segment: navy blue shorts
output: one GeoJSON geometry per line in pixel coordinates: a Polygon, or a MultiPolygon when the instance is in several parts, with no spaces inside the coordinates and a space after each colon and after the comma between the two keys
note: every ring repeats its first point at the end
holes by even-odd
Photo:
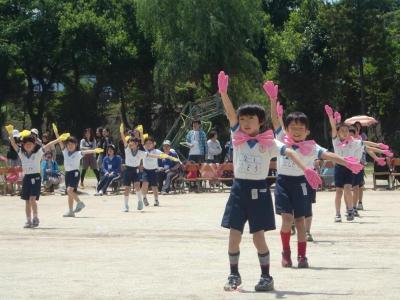
{"type": "Polygon", "coordinates": [[[276,180],[275,189],[275,204],[276,214],[280,215],[283,213],[292,214],[296,218],[304,217],[308,217],[312,215],[311,207],[313,199],[315,199],[315,192],[308,183],[305,176],[292,176],[278,175],[276,180]]]}
{"type": "Polygon", "coordinates": [[[126,186],[131,186],[132,182],[133,184],[136,182],[140,182],[140,179],[139,168],[135,167],[131,167],[127,166],[123,176],[123,185],[126,186]]]}
{"type": "Polygon", "coordinates": [[[343,166],[336,164],[335,167],[334,174],[335,186],[341,188],[343,188],[346,184],[352,185],[353,181],[353,173],[347,168],[343,166]]]}
{"type": "Polygon", "coordinates": [[[28,201],[30,197],[35,196],[37,201],[38,200],[39,200],[41,188],[41,176],[38,172],[37,174],[30,174],[24,175],[22,183],[22,186],[21,199],[24,200],[28,201]]]}
{"type": "Polygon", "coordinates": [[[142,181],[144,182],[148,182],[151,187],[156,186],[158,186],[157,174],[156,169],[151,170],[145,169],[144,168],[142,175],[142,181]]]}
{"type": "Polygon", "coordinates": [[[70,171],[67,171],[65,174],[65,184],[67,189],[69,187],[74,188],[74,191],[77,192],[77,188],[79,183],[80,177],[80,171],[78,170],[74,170],[70,171]]]}
{"type": "Polygon", "coordinates": [[[249,223],[250,234],[262,230],[267,231],[276,229],[271,193],[267,185],[266,180],[253,180],[235,179],[233,183],[228,201],[226,206],[221,225],[222,227],[235,229],[243,233],[244,227],[247,220],[249,223]]]}
{"type": "Polygon", "coordinates": [[[352,185],[353,187],[358,186],[363,186],[364,184],[364,170],[361,171],[357,174],[353,174],[353,180],[352,185]]]}

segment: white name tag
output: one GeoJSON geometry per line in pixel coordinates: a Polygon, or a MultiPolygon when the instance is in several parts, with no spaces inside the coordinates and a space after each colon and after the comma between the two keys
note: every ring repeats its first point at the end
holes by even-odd
{"type": "Polygon", "coordinates": [[[35,184],[35,178],[31,178],[31,184],[35,184]]]}
{"type": "Polygon", "coordinates": [[[252,200],[257,200],[258,198],[258,189],[252,189],[251,192],[252,200]]]}
{"type": "Polygon", "coordinates": [[[78,177],[79,173],[77,170],[74,175],[76,176],[74,177],[78,177]]]}

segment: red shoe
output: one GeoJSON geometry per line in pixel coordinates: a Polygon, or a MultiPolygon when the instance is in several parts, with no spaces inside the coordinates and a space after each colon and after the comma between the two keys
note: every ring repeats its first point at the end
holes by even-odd
{"type": "Polygon", "coordinates": [[[307,257],[304,257],[300,256],[296,259],[298,259],[298,268],[309,268],[309,266],[308,262],[307,257]]]}
{"type": "Polygon", "coordinates": [[[292,267],[291,252],[289,251],[286,251],[282,252],[282,267],[287,268],[288,268],[292,267]]]}

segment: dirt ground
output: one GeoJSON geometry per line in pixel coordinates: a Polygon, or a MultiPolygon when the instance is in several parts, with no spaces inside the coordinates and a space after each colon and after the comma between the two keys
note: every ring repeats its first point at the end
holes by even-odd
{"type": "MultiPolygon", "coordinates": [[[[275,292],[255,293],[254,288],[260,274],[257,256],[247,229],[243,239],[239,266],[243,284],[241,291],[229,293],[222,291],[229,269],[227,251],[228,231],[220,227],[220,223],[228,193],[193,194],[160,196],[161,207],[147,207],[142,213],[134,210],[128,213],[121,212],[123,195],[113,196],[93,197],[93,189],[86,188],[81,198],[88,206],[75,218],[61,218],[66,209],[66,196],[42,196],[39,202],[40,227],[36,229],[23,229],[24,219],[24,202],[16,197],[0,197],[1,224],[0,229],[0,299],[340,299],[400,299],[400,262],[398,258],[400,242],[400,191],[365,191],[364,201],[366,210],[353,222],[334,223],[334,192],[319,192],[314,210],[314,221],[312,232],[316,241],[308,244],[309,269],[283,269],[280,265],[280,244],[279,229],[267,234],[267,240],[271,254],[271,273],[275,281],[275,292]]],[[[296,254],[296,238],[292,238],[292,252],[296,254]]],[[[135,206],[133,196],[130,205],[135,206]]],[[[149,195],[151,205],[154,199],[149,195]]],[[[281,221],[276,217],[278,227],[281,221]]]]}

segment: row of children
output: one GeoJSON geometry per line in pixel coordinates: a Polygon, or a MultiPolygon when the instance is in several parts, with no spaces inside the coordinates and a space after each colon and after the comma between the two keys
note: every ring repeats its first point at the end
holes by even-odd
{"type": "MultiPolygon", "coordinates": [[[[39,226],[39,222],[37,202],[39,200],[41,188],[41,162],[44,155],[49,149],[59,143],[63,153],[65,176],[65,184],[68,197],[68,211],[62,216],[67,217],[73,217],[86,206],[79,198],[77,192],[80,176],[80,161],[86,155],[99,154],[105,151],[101,148],[96,148],[92,150],[88,150],[78,151],[78,142],[76,138],[67,133],[59,135],[57,127],[53,124],[53,128],[56,139],[50,142],[45,145],[38,142],[36,135],[29,130],[24,130],[20,133],[21,145],[16,144],[13,135],[14,129],[13,125],[7,125],[6,127],[11,145],[18,155],[22,165],[23,174],[21,198],[25,201],[26,222],[23,228],[33,228],[39,226]],[[74,202],[76,202],[76,207],[74,208],[74,202]]],[[[139,149],[139,145],[143,142],[154,146],[154,140],[148,137],[144,140],[143,133],[138,137],[131,136],[125,137],[124,130],[124,125],[120,125],[121,137],[124,142],[126,171],[124,174],[123,183],[125,187],[124,196],[124,211],[129,211],[129,206],[128,204],[130,187],[133,183],[138,200],[138,209],[142,210],[144,205],[138,177],[139,169],[142,159],[145,165],[145,170],[148,178],[152,177],[155,172],[153,168],[154,164],[157,164],[157,159],[163,159],[178,160],[177,158],[166,154],[154,149],[150,149],[146,151],[139,149]]],[[[112,175],[115,168],[114,159],[115,155],[115,147],[112,145],[108,145],[107,150],[108,154],[103,163],[105,167],[105,177],[112,175]]],[[[154,186],[152,179],[146,180],[154,186]]],[[[101,183],[104,184],[106,180],[101,183]]]]}
{"type": "Polygon", "coordinates": [[[306,255],[306,219],[312,218],[312,203],[316,196],[315,190],[322,181],[313,168],[315,160],[320,159],[332,160],[336,165],[338,193],[345,188],[346,194],[345,198],[349,215],[353,207],[348,194],[348,180],[352,179],[354,174],[360,174],[363,168],[360,153],[364,146],[379,161],[375,153],[391,154],[385,144],[368,143],[367,148],[362,142],[349,138],[344,129],[348,128],[340,122],[338,113],[334,113],[332,109],[326,108],[332,127],[332,135],[335,148],[335,154],[320,146],[313,140],[306,140],[309,133],[309,120],[303,112],[292,112],[283,119],[283,107],[278,101],[278,86],[268,80],[263,87],[271,102],[271,118],[275,132],[267,130],[265,109],[261,105],[247,104],[235,110],[227,94],[228,77],[222,70],[218,76],[219,91],[230,124],[233,147],[233,159],[235,180],[230,193],[222,220],[222,226],[230,229],[228,251],[230,266],[230,274],[224,287],[226,291],[236,290],[242,282],[238,267],[240,252],[240,244],[245,224],[248,220],[250,232],[253,236],[253,242],[257,250],[261,271],[260,281],[255,285],[255,291],[271,291],[274,287],[274,282],[270,272],[270,253],[265,240],[264,232],[276,229],[271,195],[265,178],[267,177],[271,158],[277,157],[277,177],[275,191],[275,212],[283,218],[280,233],[282,245],[282,267],[291,267],[290,229],[293,221],[297,229],[297,259],[299,268],[308,268],[309,264],[306,255]]]}

